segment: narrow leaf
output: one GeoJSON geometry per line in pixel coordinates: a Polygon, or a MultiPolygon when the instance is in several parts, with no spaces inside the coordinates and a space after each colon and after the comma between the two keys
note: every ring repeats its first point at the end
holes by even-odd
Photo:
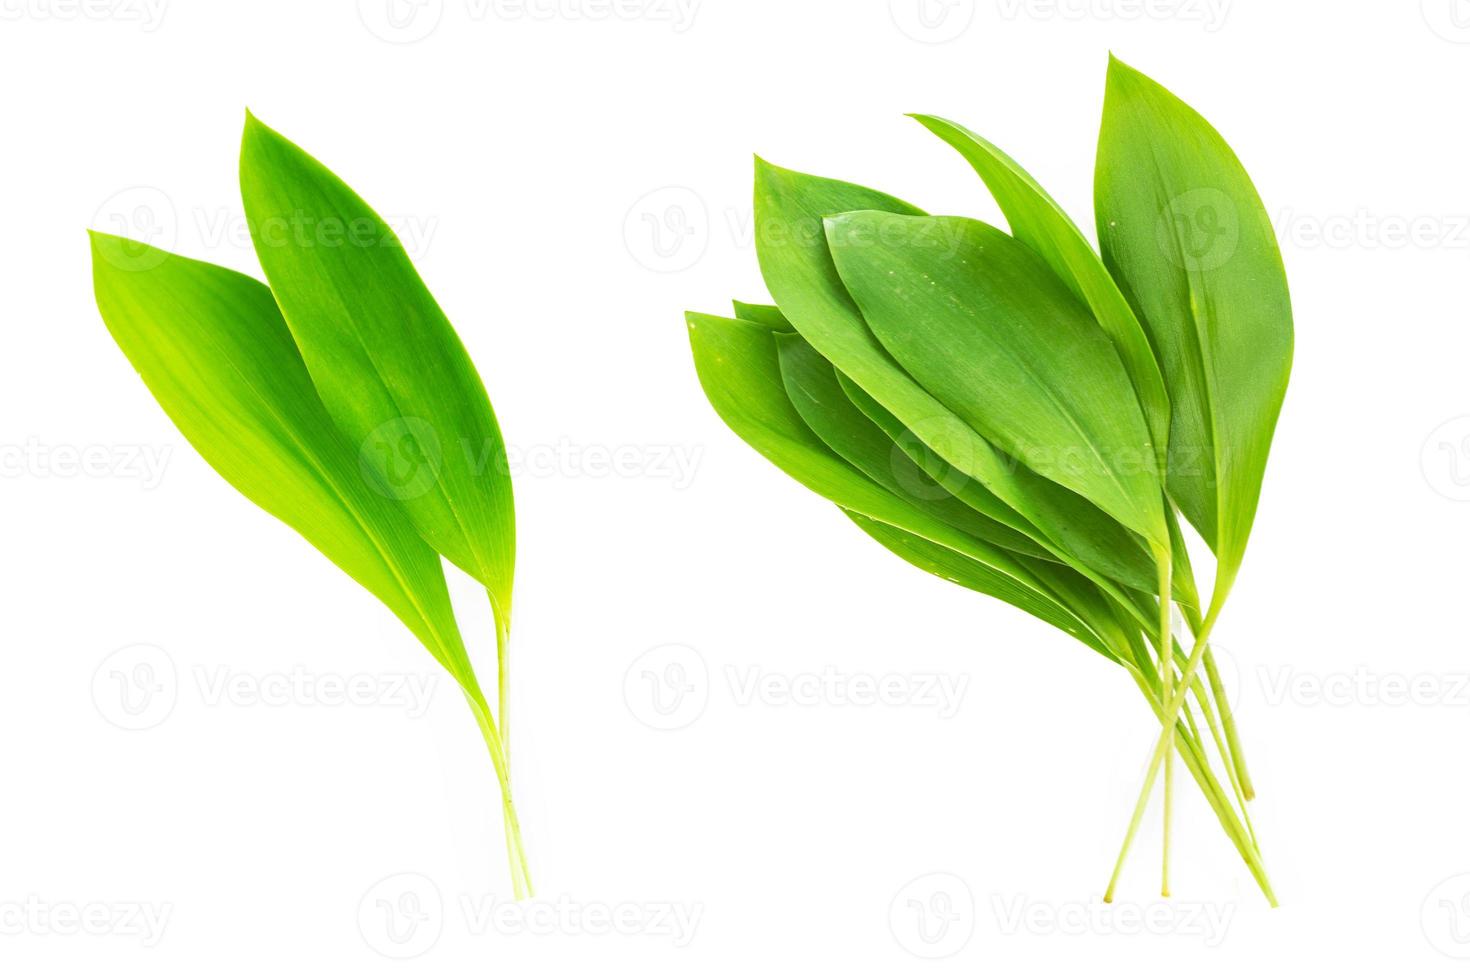
{"type": "Polygon", "coordinates": [[[1070,632],[1084,629],[1023,563],[1023,559],[962,532],[912,506],[881,487],[836,455],[809,430],[787,397],[781,375],[776,339],[767,325],[690,312],[687,317],[697,373],[711,405],[736,435],[789,475],[838,506],[955,551],[983,566],[990,586],[981,590],[1034,613],[1042,605],[1049,611],[1041,617],[1053,623],[1057,616],[1074,622],[1070,632]],[[1025,595],[1026,606],[1015,599],[1025,595]]]}
{"type": "Polygon", "coordinates": [[[915,119],[957,150],[981,176],[1004,215],[1015,238],[1038,252],[1057,277],[1090,309],[1096,321],[1112,341],[1127,370],[1150,427],[1157,453],[1167,445],[1169,422],[1168,395],[1157,360],[1140,323],[1090,243],[1063,209],[1019,164],[993,144],[963,126],[938,117],[916,114],[915,119]]]}
{"type": "MultiPolygon", "coordinates": [[[[1005,455],[905,373],[874,336],[838,274],[825,240],[823,217],[845,211],[876,209],[898,214],[922,214],[916,208],[887,195],[856,185],[786,170],[757,159],[755,209],[757,250],[765,283],[786,318],[817,351],[897,419],[912,434],[960,475],[976,482],[971,506],[1028,534],[1044,537],[1051,545],[1085,565],[1093,556],[1112,553],[1123,529],[1086,498],[1038,474],[1005,455]],[[1004,505],[985,510],[973,502],[987,497],[1004,505]]],[[[1151,574],[1140,587],[1150,589],[1151,574]]]]}
{"type": "Polygon", "coordinates": [[[832,366],[796,333],[776,335],[782,377],[789,400],[812,431],[836,453],[878,485],[952,527],[1007,550],[1044,559],[1052,557],[1027,536],[968,507],[926,473],[875,424],[848,399],[832,366]]]}
{"type": "Polygon", "coordinates": [[[1284,270],[1269,218],[1250,179],[1229,146],[1201,116],[1152,80],[1114,59],[1110,61],[1095,179],[1097,219],[1103,258],[1138,313],[1158,355],[1173,406],[1167,482],[1172,498],[1217,554],[1216,597],[1224,596],[1238,570],[1255,513],[1271,439],[1284,395],[1292,358],[1292,320],[1284,270]]]}
{"type": "Polygon", "coordinates": [[[977,432],[1034,471],[1082,495],[1129,528],[1166,546],[1168,534],[1147,426],[1118,355],[1090,315],[1030,250],[998,230],[969,218],[904,216],[863,210],[827,218],[828,243],[842,279],[876,337],[913,378],[977,432]]]}
{"type": "MultiPolygon", "coordinates": [[[[1155,563],[1142,539],[1076,495],[1036,476],[1037,481],[1069,495],[1078,504],[1070,509],[1070,518],[1059,527],[1065,534],[1065,549],[1060,543],[1051,545],[1060,556],[1073,558],[1072,563],[1091,569],[1131,589],[1149,593],[1156,588],[1157,574],[1155,563]]],[[[839,375],[839,381],[852,403],[876,424],[933,480],[974,509],[984,512],[987,501],[975,497],[984,491],[980,484],[959,474],[944,460],[932,451],[876,400],[844,376],[839,375]]],[[[1038,530],[1031,534],[1034,540],[1045,541],[1049,537],[1038,530]]],[[[1018,470],[1025,468],[1013,462],[1018,470]]]]}
{"type": "Polygon", "coordinates": [[[423,542],[397,503],[377,492],[363,475],[360,453],[338,431],[321,402],[268,288],[243,274],[93,231],[93,271],[97,303],[107,328],[165,412],[206,461],[244,496],[298,532],[341,569],[383,602],[472,694],[478,690],[451,609],[438,556],[423,542]],[[107,258],[123,251],[143,260],[120,265],[107,258]]]}
{"type": "MultiPolygon", "coordinates": [[[[926,539],[851,511],[844,511],[863,531],[894,554],[924,571],[971,590],[1007,602],[1068,633],[1111,660],[1120,661],[1115,649],[1126,649],[1126,640],[1110,639],[1124,635],[1115,622],[1105,620],[1102,625],[1097,625],[1054,598],[1020,588],[981,563],[926,539]],[[1124,642],[1124,647],[1112,647],[1109,642],[1124,642]]],[[[1093,589],[1091,585],[1065,567],[1054,565],[1045,571],[1058,577],[1069,576],[1079,590],[1093,589]]]]}
{"type": "Polygon", "coordinates": [[[240,184],[255,249],[277,302],[332,418],[374,464],[382,491],[400,502],[428,544],[487,586],[502,631],[509,621],[515,548],[513,502],[503,440],[483,384],[454,329],[418,275],[391,229],[358,195],[317,160],[249,115],[241,148],[240,184]]]}

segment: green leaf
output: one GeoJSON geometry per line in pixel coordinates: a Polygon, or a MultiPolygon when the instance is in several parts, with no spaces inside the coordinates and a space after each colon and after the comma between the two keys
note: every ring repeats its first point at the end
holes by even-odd
{"type": "MultiPolygon", "coordinates": [[[[764,280],[786,318],[819,353],[869,395],[955,472],[975,481],[973,494],[966,498],[973,508],[1050,544],[1083,565],[1105,567],[1096,557],[1113,554],[1128,533],[1084,497],[1037,474],[1003,454],[905,373],[872,334],[841,280],[827,247],[821,219],[828,214],[873,208],[903,214],[920,214],[914,207],[884,194],[857,185],[784,170],[757,159],[755,202],[756,243],[764,280]]],[[[1154,587],[1152,571],[1137,586],[1145,589],[1154,587]]],[[[945,484],[958,495],[952,479],[945,484]]]]}
{"type": "Polygon", "coordinates": [[[767,304],[754,304],[735,300],[733,304],[735,318],[767,325],[773,329],[792,330],[792,326],[776,306],[767,304]]]}
{"type": "Polygon", "coordinates": [[[827,240],[841,278],[877,338],[909,374],[974,430],[1032,470],[1084,496],[1121,523],[1163,547],[1169,539],[1149,434],[1130,382],[1114,348],[1089,314],[1029,248],[984,223],[966,218],[899,215],[861,210],[827,218],[827,240]]]}
{"type": "MultiPolygon", "coordinates": [[[[1098,626],[1054,597],[1019,587],[986,566],[948,548],[890,525],[844,510],[858,527],[897,556],[924,571],[971,590],[1007,602],[1068,633],[1111,660],[1121,662],[1117,650],[1126,649],[1126,640],[1116,622],[1106,615],[1098,626]],[[1110,643],[1122,642],[1125,646],[1113,647],[1110,643]]],[[[1038,574],[1069,578],[1079,592],[1091,589],[1099,610],[1106,606],[1093,587],[1074,572],[1058,564],[1038,570],[1038,574]]]]}
{"type": "Polygon", "coordinates": [[[1269,447],[1285,391],[1292,358],[1292,320],[1284,270],[1269,218],[1251,181],[1229,146],[1198,113],[1153,81],[1113,58],[1110,62],[1095,178],[1097,221],[1103,259],[1139,315],[1158,356],[1173,404],[1167,483],[1172,498],[1217,554],[1216,597],[1224,597],[1238,570],[1256,510],[1269,447]]]}
{"type": "MultiPolygon", "coordinates": [[[[690,312],[687,318],[697,373],[711,405],[735,434],[798,482],[842,508],[905,531],[967,557],[986,569],[987,593],[1019,606],[1014,597],[1021,593],[1050,611],[1042,618],[1070,615],[1020,557],[958,530],[892,494],[835,454],[809,429],[785,393],[775,336],[767,325],[690,312]]],[[[1030,605],[1021,607],[1040,616],[1030,605]]]]}
{"type": "MultiPolygon", "coordinates": [[[[1002,523],[983,516],[987,508],[1005,506],[970,478],[954,479],[955,475],[868,395],[830,365],[798,335],[782,333],[775,336],[787,396],[810,429],[833,450],[880,485],[922,509],[937,504],[930,512],[961,530],[1017,553],[1017,560],[1050,592],[1039,600],[970,556],[844,508],[844,513],[875,540],[914,566],[978,592],[998,597],[1079,638],[1089,646],[1115,662],[1131,643],[1110,602],[1083,576],[1057,564],[1046,549],[1002,523]],[[952,508],[966,503],[971,513],[962,515],[952,508]],[[876,420],[883,417],[892,427],[885,430],[876,420]],[[901,448],[893,436],[905,440],[901,448]]],[[[1152,582],[1152,562],[1136,538],[1098,513],[1116,536],[1114,546],[1096,555],[1103,570],[1115,569],[1120,581],[1152,582]]],[[[779,329],[791,326],[776,306],[735,302],[737,317],[779,329]]]]}
{"type": "MultiPolygon", "coordinates": [[[[1065,545],[1053,543],[1054,553],[1071,564],[1091,570],[1132,589],[1150,593],[1157,588],[1157,571],[1154,560],[1141,539],[1081,498],[1038,477],[1033,479],[1068,495],[1077,504],[1066,521],[1060,525],[1060,536],[1065,537],[1065,545]]],[[[871,396],[839,373],[839,382],[850,401],[872,421],[933,480],[957,498],[983,513],[987,502],[975,497],[984,490],[978,483],[959,473],[920,440],[871,396]]],[[[1050,539],[1038,530],[1032,533],[1033,540],[1044,542],[1050,539]]],[[[1018,470],[1025,469],[1013,461],[1018,470]]]]}
{"type": "Polygon", "coordinates": [[[938,117],[916,114],[915,119],[956,149],[979,174],[1000,207],[1015,238],[1034,249],[1075,296],[1089,307],[1096,321],[1112,341],[1127,371],[1148,423],[1157,454],[1167,446],[1170,409],[1168,395],[1157,360],[1140,323],[1092,246],[1062,208],[1019,164],[993,144],[963,126],[938,117]]]}
{"type": "Polygon", "coordinates": [[[775,336],[783,382],[788,398],[806,424],[831,450],[884,489],[952,527],[1007,550],[1049,560],[1052,556],[1027,536],[968,507],[927,474],[874,423],[853,404],[843,390],[834,368],[796,333],[782,333],[775,336]]]}
{"type": "Polygon", "coordinates": [[[453,617],[438,556],[423,542],[396,503],[370,487],[360,455],[329,418],[267,287],[247,276],[109,235],[92,232],[95,298],[107,328],[165,412],[206,461],[244,496],[292,528],[393,611],[435,657],[473,694],[479,690],[453,617]],[[110,259],[122,253],[132,260],[119,265],[110,259]]]}
{"type": "Polygon", "coordinates": [[[515,545],[513,502],[503,440],[481,379],[450,323],[421,280],[391,229],[357,194],[319,162],[248,114],[240,157],[240,184],[257,254],[279,306],[331,417],[374,464],[381,490],[401,505],[428,544],[487,586],[500,630],[506,630],[510,615],[515,545]]]}

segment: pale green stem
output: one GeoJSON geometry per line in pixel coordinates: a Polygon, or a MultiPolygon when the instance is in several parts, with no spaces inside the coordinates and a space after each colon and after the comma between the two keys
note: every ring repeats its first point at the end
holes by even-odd
{"type": "Polygon", "coordinates": [[[1204,664],[1208,682],[1216,700],[1224,729],[1226,739],[1230,747],[1233,766],[1233,772],[1246,800],[1255,799],[1255,791],[1248,771],[1238,735],[1232,708],[1220,677],[1212,651],[1207,648],[1204,657],[1204,664]]]}
{"type": "Polygon", "coordinates": [[[510,759],[508,704],[508,662],[509,648],[508,625],[495,603],[493,594],[490,598],[495,625],[497,666],[497,716],[499,724],[498,730],[508,772],[510,759]]]}
{"type": "MultiPolygon", "coordinates": [[[[1247,801],[1255,796],[1231,709],[1219,679],[1212,650],[1207,645],[1204,656],[1204,662],[1211,689],[1218,704],[1219,713],[1224,723],[1225,739],[1230,750],[1226,763],[1232,774],[1232,785],[1238,784],[1247,801]]],[[[1191,633],[1197,636],[1201,629],[1200,599],[1189,566],[1181,528],[1175,510],[1171,506],[1165,511],[1172,542],[1177,554],[1185,556],[1181,568],[1182,600],[1180,604],[1191,633]]]]}
{"type": "Polygon", "coordinates": [[[1172,742],[1173,730],[1212,629],[1220,611],[1220,601],[1212,603],[1203,623],[1201,631],[1196,637],[1190,657],[1186,665],[1179,690],[1167,699],[1162,722],[1164,729],[1157,743],[1116,864],[1104,897],[1104,901],[1110,901],[1130,846],[1136,833],[1160,767],[1166,752],[1172,754],[1172,742]]]}
{"type": "MultiPolygon", "coordinates": [[[[1159,560],[1159,598],[1160,620],[1158,649],[1160,669],[1161,699],[1165,704],[1172,698],[1174,672],[1172,660],[1172,555],[1169,548],[1164,548],[1159,560]]],[[[1169,877],[1172,813],[1173,777],[1173,725],[1166,725],[1163,735],[1167,742],[1165,749],[1165,781],[1163,807],[1163,829],[1161,893],[1165,898],[1170,895],[1169,877]]]]}
{"type": "Polygon", "coordinates": [[[479,725],[501,788],[502,804],[507,840],[507,848],[515,897],[520,900],[534,895],[527,859],[511,791],[508,768],[497,728],[482,698],[466,690],[465,694],[479,725]]]}
{"type": "MultiPolygon", "coordinates": [[[[1203,791],[1207,800],[1227,834],[1273,908],[1277,902],[1258,852],[1249,839],[1238,818],[1227,802],[1224,792],[1214,777],[1200,747],[1183,738],[1178,743],[1179,755],[1203,791]]],[[[1164,711],[1155,689],[1136,668],[1130,668],[1130,672],[1155,714],[1162,722],[1164,711]]],[[[1111,895],[1104,898],[1111,901],[1111,895]]]]}
{"type": "MultiPolygon", "coordinates": [[[[1230,750],[1227,764],[1231,769],[1233,777],[1247,801],[1254,799],[1255,793],[1246,764],[1231,706],[1221,681],[1212,650],[1206,645],[1203,662],[1210,688],[1218,707],[1218,711],[1224,728],[1225,739],[1230,750]]],[[[1191,632],[1198,635],[1202,627],[1199,612],[1184,603],[1184,612],[1191,632]]]]}
{"type": "MultiPolygon", "coordinates": [[[[495,603],[494,596],[489,595],[495,624],[497,671],[497,709],[498,731],[504,767],[504,780],[509,786],[511,758],[509,739],[510,735],[508,711],[508,631],[504,626],[504,619],[495,603]]],[[[508,851],[514,855],[519,852],[521,856],[519,862],[512,859],[513,882],[518,899],[522,890],[531,891],[526,871],[524,853],[517,839],[513,838],[512,827],[516,822],[513,808],[508,808],[503,822],[508,851]]]]}
{"type": "MultiPolygon", "coordinates": [[[[1259,859],[1259,852],[1243,830],[1241,824],[1212,773],[1189,708],[1186,702],[1182,711],[1188,732],[1180,732],[1176,742],[1179,754],[1205,794],[1206,800],[1215,811],[1221,824],[1266,894],[1270,895],[1269,884],[1259,859]]],[[[1124,662],[1156,716],[1162,721],[1162,710],[1159,689],[1160,680],[1155,670],[1155,663],[1145,648],[1130,649],[1124,662]]],[[[1175,643],[1170,645],[1177,650],[1176,657],[1182,660],[1185,656],[1175,643]]]]}
{"type": "Polygon", "coordinates": [[[1249,814],[1248,801],[1243,792],[1231,760],[1216,713],[1207,691],[1197,677],[1191,687],[1192,691],[1204,714],[1212,742],[1220,758],[1236,804],[1240,809],[1245,828],[1249,832],[1253,845],[1260,846],[1249,814]]]}
{"type": "MultiPolygon", "coordinates": [[[[1246,829],[1249,833],[1253,844],[1259,846],[1247,805],[1248,799],[1244,794],[1231,758],[1229,750],[1209,694],[1197,676],[1191,684],[1191,690],[1204,715],[1211,739],[1221,760],[1246,829]]],[[[1181,669],[1187,661],[1187,655],[1176,647],[1175,658],[1181,669]]],[[[1204,662],[1207,669],[1211,660],[1207,651],[1204,662]]],[[[1185,712],[1189,711],[1186,703],[1185,712]]]]}

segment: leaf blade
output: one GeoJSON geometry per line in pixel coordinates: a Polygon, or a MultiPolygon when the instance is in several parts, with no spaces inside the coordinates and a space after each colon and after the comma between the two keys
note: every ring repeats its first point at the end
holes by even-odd
{"type": "MultiPolygon", "coordinates": [[[[892,553],[918,568],[952,583],[1010,604],[1073,636],[1095,651],[1116,662],[1121,662],[1108,641],[1113,630],[1100,626],[1077,612],[1057,595],[1020,589],[982,564],[964,555],[899,528],[877,521],[855,512],[844,510],[845,514],[862,530],[892,553]]],[[[1051,572],[1064,575],[1071,571],[1060,566],[1052,566],[1051,572]]],[[[1078,581],[1081,587],[1090,588],[1090,584],[1078,581]]]]}
{"type": "Polygon", "coordinates": [[[255,249],[273,293],[328,411],[351,441],[377,450],[373,458],[385,492],[398,499],[426,542],[488,588],[502,630],[509,621],[515,557],[514,504],[503,439],[482,382],[459,337],[417,273],[391,229],[369,205],[328,168],[248,113],[240,157],[240,184],[255,249]],[[343,244],[331,245],[280,228],[343,228],[343,244]]]}
{"type": "Polygon", "coordinates": [[[1269,447],[1289,377],[1293,343],[1289,294],[1274,232],[1257,192],[1233,151],[1207,121],[1166,89],[1114,58],[1110,60],[1095,179],[1098,230],[1104,261],[1135,308],[1159,356],[1173,406],[1168,485],[1181,510],[1215,551],[1219,562],[1216,595],[1228,589],[1239,566],[1257,506],[1269,447]]]}
{"type": "Polygon", "coordinates": [[[474,676],[455,623],[438,559],[394,505],[371,489],[361,474],[359,459],[335,427],[321,403],[267,286],[238,273],[93,231],[94,289],[105,325],[167,415],[208,463],[245,497],[293,529],[394,612],[434,656],[462,682],[474,687],[474,676]],[[108,259],[123,248],[143,260],[121,267],[108,259]]]}
{"type": "Polygon", "coordinates": [[[711,405],[736,435],[798,482],[841,508],[899,528],[973,559],[1029,590],[1044,593],[1045,588],[1014,554],[966,534],[919,510],[878,485],[833,452],[807,426],[785,393],[775,338],[765,324],[689,312],[687,319],[697,373],[711,405]]]}
{"type": "Polygon", "coordinates": [[[1168,442],[1170,407],[1168,393],[1156,357],[1143,328],[1098,255],[1072,219],[1026,170],[991,142],[959,124],[934,116],[917,114],[912,117],[957,150],[979,174],[1000,207],[1015,238],[1034,249],[1064,284],[1086,305],[1120,354],[1149,424],[1156,447],[1163,452],[1168,442]]]}
{"type": "Polygon", "coordinates": [[[913,378],[974,430],[1034,471],[1082,495],[1130,529],[1166,545],[1168,534],[1148,429],[1118,355],[1087,312],[1030,250],[1005,234],[974,219],[899,215],[859,210],[826,219],[829,246],[841,278],[879,341],[913,378]]]}
{"type": "MultiPolygon", "coordinates": [[[[1117,570],[1121,580],[1145,590],[1154,587],[1152,570],[1139,579],[1127,578],[1128,568],[1109,561],[1108,555],[1132,553],[1128,532],[1084,498],[1010,460],[905,373],[873,335],[842,282],[827,247],[822,220],[832,213],[875,208],[897,214],[922,215],[917,208],[883,193],[856,185],[780,168],[757,158],[755,188],[756,245],[763,278],[785,318],[817,351],[956,472],[1022,518],[1012,526],[1026,533],[1036,529],[1055,547],[1079,562],[1117,570]]],[[[998,509],[988,516],[1006,520],[998,509]]]]}
{"type": "Polygon", "coordinates": [[[926,473],[848,398],[833,367],[795,332],[776,336],[781,374],[789,400],[809,429],[837,454],[879,486],[956,529],[1007,550],[1046,560],[1052,557],[1028,536],[967,506],[926,473]]]}

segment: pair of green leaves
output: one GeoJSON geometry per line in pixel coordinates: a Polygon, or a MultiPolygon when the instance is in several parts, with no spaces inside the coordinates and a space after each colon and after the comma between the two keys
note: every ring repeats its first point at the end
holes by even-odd
{"type": "Polygon", "coordinates": [[[755,201],[758,256],[775,308],[737,305],[737,319],[690,315],[691,339],[702,385],[727,425],[790,474],[839,505],[882,543],[917,566],[1004,599],[1116,656],[1127,656],[1118,631],[1148,629],[1146,609],[1157,589],[1154,560],[1166,551],[1175,554],[1174,599],[1198,602],[1171,512],[1175,503],[1217,555],[1216,602],[1223,600],[1243,554],[1290,365],[1291,327],[1283,269],[1263,206],[1235,156],[1208,123],[1159,85],[1113,59],[1109,68],[1096,188],[1101,257],[1051,197],[1008,155],[962,126],[925,115],[917,119],[959,151],[983,179],[1010,224],[1010,235],[968,218],[935,217],[885,193],[757,163],[755,201]]]}
{"type": "Polygon", "coordinates": [[[92,232],[96,300],[108,329],[164,410],[203,457],[246,497],[290,526],[387,606],[489,714],[453,615],[440,561],[442,555],[479,580],[490,594],[501,639],[508,633],[515,546],[512,496],[503,442],[482,382],[459,339],[386,223],[340,179],[295,145],[248,115],[240,158],[240,183],[250,230],[268,285],[241,274],[109,235],[92,232]]]}

